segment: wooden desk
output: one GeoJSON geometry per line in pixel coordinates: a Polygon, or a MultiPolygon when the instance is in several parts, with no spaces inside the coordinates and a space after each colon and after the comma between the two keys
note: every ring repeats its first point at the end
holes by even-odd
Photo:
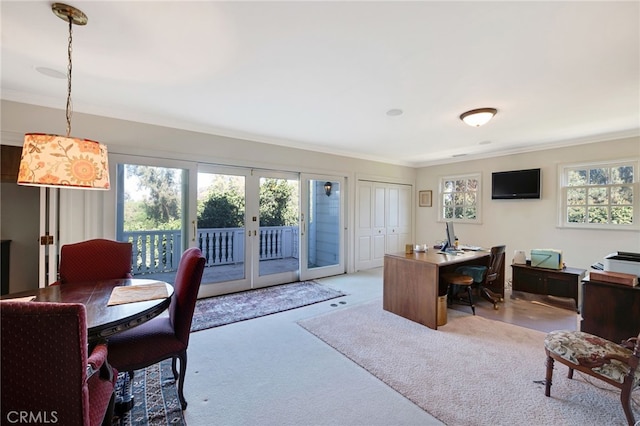
{"type": "MultiPolygon", "coordinates": [[[[452,271],[462,264],[474,264],[488,266],[490,251],[466,252],[459,255],[440,254],[435,248],[426,252],[387,254],[384,259],[383,309],[424,325],[433,329],[437,329],[437,302],[441,272],[452,271]]],[[[493,291],[504,296],[504,263],[496,284],[491,287],[493,291]]]]}
{"type": "Polygon", "coordinates": [[[85,305],[87,317],[88,339],[89,343],[94,343],[126,329],[133,327],[147,321],[163,312],[169,306],[173,292],[173,288],[170,284],[166,283],[168,298],[110,306],[107,305],[109,298],[114,287],[147,284],[158,281],[143,279],[116,279],[93,282],[65,284],[50,286],[34,290],[11,294],[4,296],[2,300],[31,296],[36,296],[35,302],[81,303],[85,305]]]}

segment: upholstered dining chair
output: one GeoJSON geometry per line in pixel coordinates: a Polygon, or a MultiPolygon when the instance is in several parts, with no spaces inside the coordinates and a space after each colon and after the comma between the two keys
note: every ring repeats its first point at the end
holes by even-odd
{"type": "Polygon", "coordinates": [[[466,265],[456,268],[455,273],[470,276],[473,280],[472,287],[476,288],[480,296],[492,303],[494,309],[498,310],[498,302],[502,300],[501,296],[490,291],[486,286],[499,278],[502,267],[506,246],[500,245],[491,248],[490,258],[488,266],[474,265],[466,265]]]}
{"type": "Polygon", "coordinates": [[[205,263],[205,259],[198,248],[189,248],[182,254],[174,284],[174,293],[170,304],[168,316],[160,316],[152,319],[145,323],[112,336],[108,342],[110,363],[120,371],[127,371],[132,377],[134,370],[144,368],[164,360],[171,358],[174,377],[178,382],[178,392],[182,408],[186,410],[187,404],[183,392],[187,361],[187,351],[193,314],[205,263]],[[180,371],[175,367],[178,360],[180,361],[180,371]]]}
{"type": "Polygon", "coordinates": [[[63,245],[61,249],[59,269],[59,279],[51,285],[79,282],[123,278],[131,278],[132,252],[132,244],[128,242],[122,242],[105,239],[93,239],[76,243],[63,245]]]}
{"type": "Polygon", "coordinates": [[[634,415],[630,405],[631,394],[640,382],[640,371],[638,367],[640,356],[640,334],[619,344],[585,332],[575,331],[557,330],[547,334],[544,342],[547,358],[546,365],[545,396],[550,397],[554,364],[555,360],[568,367],[568,378],[572,380],[575,369],[589,376],[599,379],[620,390],[620,400],[629,426],[636,425],[634,415]]]}
{"type": "Polygon", "coordinates": [[[110,409],[117,373],[106,361],[108,348],[105,343],[96,345],[88,355],[86,312],[84,305],[67,303],[22,302],[0,301],[1,383],[1,401],[3,416],[3,422],[21,424],[20,412],[39,417],[38,424],[82,425],[91,426],[110,423],[110,415],[105,420],[105,413],[110,409]]]}

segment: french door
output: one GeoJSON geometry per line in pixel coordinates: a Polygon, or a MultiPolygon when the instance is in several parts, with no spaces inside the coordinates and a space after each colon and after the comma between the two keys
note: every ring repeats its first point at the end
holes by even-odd
{"type": "Polygon", "coordinates": [[[345,211],[344,206],[344,179],[333,176],[307,175],[302,174],[303,183],[302,212],[300,220],[301,233],[301,279],[312,279],[327,276],[345,273],[344,250],[345,243],[344,222],[345,211]]]}
{"type": "Polygon", "coordinates": [[[198,297],[206,297],[336,274],[345,273],[344,250],[344,178],[326,175],[302,175],[297,173],[223,166],[141,157],[113,155],[111,175],[116,177],[114,195],[116,239],[134,244],[133,275],[173,282],[181,254],[187,247],[199,247],[207,260],[198,297]]]}
{"type": "Polygon", "coordinates": [[[200,165],[198,172],[198,221],[196,243],[202,250],[207,260],[206,272],[201,285],[200,298],[296,281],[299,277],[299,179],[297,174],[253,169],[216,167],[208,165],[200,165]]]}

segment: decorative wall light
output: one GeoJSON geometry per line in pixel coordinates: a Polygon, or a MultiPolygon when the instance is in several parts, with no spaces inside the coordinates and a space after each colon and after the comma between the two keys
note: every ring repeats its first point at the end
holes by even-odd
{"type": "Polygon", "coordinates": [[[95,141],[70,137],[72,111],[71,94],[72,72],[72,25],[85,25],[88,17],[81,11],[71,6],[59,3],[54,3],[51,8],[54,14],[69,23],[67,80],[68,84],[66,110],[66,136],[37,133],[25,133],[17,184],[24,185],[69,188],[108,190],[110,186],[108,166],[108,155],[106,146],[95,141]]]}
{"type": "Polygon", "coordinates": [[[325,182],[324,186],[325,192],[326,195],[329,196],[331,195],[332,185],[332,183],[330,182],[325,182]]]}
{"type": "Polygon", "coordinates": [[[497,109],[493,108],[481,108],[468,111],[460,115],[460,119],[464,122],[470,126],[475,127],[479,127],[485,124],[490,121],[497,112],[497,109]]]}

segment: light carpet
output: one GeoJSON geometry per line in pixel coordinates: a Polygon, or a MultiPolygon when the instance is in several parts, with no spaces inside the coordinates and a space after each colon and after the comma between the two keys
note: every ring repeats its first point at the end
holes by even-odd
{"type": "Polygon", "coordinates": [[[340,297],[346,294],[314,281],[303,281],[218,296],[197,300],[192,321],[191,332],[197,331],[272,314],[340,297]]]}
{"type": "Polygon", "coordinates": [[[544,339],[545,333],[448,309],[448,323],[436,331],[383,310],[381,300],[333,312],[298,322],[301,326],[346,356],[429,413],[449,425],[609,425],[626,424],[618,393],[600,383],[596,387],[576,372],[573,380],[568,380],[566,367],[556,365],[550,399],[544,395],[545,364],[544,339]]]}

